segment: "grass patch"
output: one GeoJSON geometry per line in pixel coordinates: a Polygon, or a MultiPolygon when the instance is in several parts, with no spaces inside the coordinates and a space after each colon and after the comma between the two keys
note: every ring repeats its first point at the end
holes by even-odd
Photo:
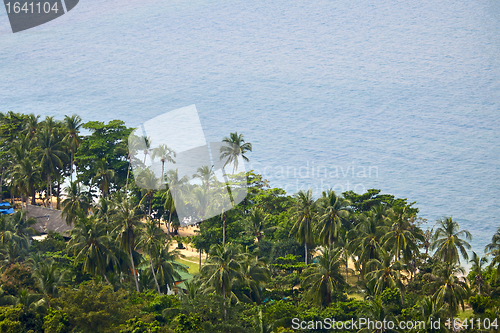
{"type": "Polygon", "coordinates": [[[473,316],[473,310],[470,308],[466,308],[465,311],[461,311],[461,309],[457,315],[457,317],[462,321],[467,318],[469,318],[473,316]]]}
{"type": "Polygon", "coordinates": [[[176,261],[189,267],[188,271],[190,274],[194,274],[199,272],[199,265],[195,263],[181,259],[177,259],[176,261]]]}

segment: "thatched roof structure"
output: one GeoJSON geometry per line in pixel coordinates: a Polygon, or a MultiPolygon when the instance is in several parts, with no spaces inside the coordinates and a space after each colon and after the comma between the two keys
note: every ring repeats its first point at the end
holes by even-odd
{"type": "Polygon", "coordinates": [[[35,230],[36,230],[42,234],[45,234],[49,231],[54,231],[59,233],[64,236],[69,236],[69,232],[72,228],[72,226],[68,226],[65,221],[62,217],[62,211],[39,206],[28,205],[27,212],[28,210],[28,217],[32,217],[36,219],[38,223],[33,226],[35,230]]]}

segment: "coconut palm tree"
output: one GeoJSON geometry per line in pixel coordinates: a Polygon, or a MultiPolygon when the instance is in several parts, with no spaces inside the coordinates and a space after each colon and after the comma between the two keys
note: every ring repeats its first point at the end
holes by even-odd
{"type": "Polygon", "coordinates": [[[135,282],[137,292],[140,292],[133,256],[133,249],[135,249],[136,241],[140,233],[143,224],[140,221],[141,216],[138,212],[138,206],[133,206],[129,200],[118,194],[114,201],[115,212],[113,217],[117,224],[114,230],[114,232],[117,236],[116,240],[123,251],[127,251],[128,253],[135,282]]]}
{"type": "Polygon", "coordinates": [[[332,190],[322,192],[322,196],[319,200],[318,211],[319,219],[318,217],[317,232],[322,243],[326,246],[331,246],[333,242],[338,237],[339,231],[342,226],[342,220],[348,217],[349,213],[348,207],[351,203],[349,201],[339,196],[332,190]]]}
{"type": "Polygon", "coordinates": [[[193,173],[193,178],[199,178],[204,186],[205,186],[207,191],[210,191],[210,183],[214,181],[215,181],[215,174],[213,170],[213,167],[203,166],[198,168],[197,167],[197,171],[194,175],[193,173]]]}
{"type": "Polygon", "coordinates": [[[459,251],[464,259],[468,261],[468,255],[466,249],[470,249],[471,245],[467,241],[472,241],[472,236],[468,230],[460,230],[458,222],[453,221],[451,217],[438,220],[436,224],[437,228],[432,239],[431,250],[436,250],[434,254],[436,258],[440,259],[449,264],[460,263],[459,251]],[[466,237],[464,239],[460,237],[466,237]]]}
{"type": "Polygon", "coordinates": [[[70,182],[70,185],[64,189],[66,199],[63,200],[62,205],[63,209],[62,214],[65,219],[67,224],[70,225],[75,222],[76,217],[82,212],[86,215],[90,207],[90,203],[86,195],[80,191],[79,183],[75,182],[70,182]]]}
{"type": "Polygon", "coordinates": [[[81,141],[78,134],[80,129],[82,125],[82,120],[78,115],[74,114],[71,117],[65,116],[64,121],[65,128],[67,132],[66,136],[63,139],[71,153],[70,172],[70,181],[73,182],[73,175],[74,157],[75,153],[78,148],[81,141]]]}
{"type": "MultiPolygon", "coordinates": [[[[242,256],[240,247],[230,244],[221,245],[215,244],[210,248],[208,260],[202,268],[200,272],[201,288],[207,293],[214,291],[223,296],[225,307],[227,296],[237,298],[232,291],[232,286],[235,280],[242,280],[241,267],[240,261],[241,263],[242,256]]],[[[225,316],[227,312],[225,308],[225,316]]]]}
{"type": "Polygon", "coordinates": [[[229,137],[225,137],[222,141],[226,144],[220,148],[220,160],[226,160],[222,168],[224,168],[229,164],[233,164],[233,174],[237,170],[238,166],[238,157],[242,157],[247,163],[249,160],[244,154],[252,150],[252,144],[245,142],[243,134],[239,134],[236,132],[230,133],[229,137]]]}
{"type": "MultiPolygon", "coordinates": [[[[418,307],[414,309],[415,317],[426,324],[421,327],[412,329],[408,332],[415,333],[425,333],[429,332],[429,328],[432,327],[431,323],[438,321],[442,323],[445,323],[447,311],[445,304],[436,302],[432,297],[425,297],[417,303],[418,307]]],[[[450,332],[445,324],[441,324],[440,330],[436,330],[436,332],[450,332]]]]}
{"type": "Polygon", "coordinates": [[[41,181],[41,170],[39,166],[29,157],[25,157],[20,161],[16,164],[14,164],[10,175],[13,179],[19,186],[21,193],[26,196],[26,208],[30,195],[31,197],[31,204],[35,206],[35,185],[41,181]]]}
{"type": "Polygon", "coordinates": [[[250,290],[249,295],[244,294],[247,300],[247,301],[260,303],[262,300],[263,285],[270,279],[270,272],[266,261],[258,258],[259,250],[249,251],[247,247],[246,251],[242,252],[242,259],[240,260],[241,274],[241,280],[237,281],[240,286],[250,290]]]}
{"type": "Polygon", "coordinates": [[[305,297],[320,306],[328,306],[332,301],[332,294],[343,287],[345,283],[340,271],[341,258],[342,250],[338,248],[328,247],[320,250],[320,255],[314,258],[319,261],[310,265],[312,266],[303,273],[304,277],[301,285],[306,291],[305,297]]]}
{"type": "Polygon", "coordinates": [[[143,163],[145,164],[146,162],[147,155],[149,154],[149,150],[151,146],[152,142],[150,138],[151,137],[143,136],[142,138],[142,142],[141,146],[143,147],[144,159],[143,163]]]}
{"type": "Polygon", "coordinates": [[[305,253],[305,264],[308,265],[308,246],[313,243],[313,228],[316,217],[316,209],[317,205],[312,196],[312,191],[311,189],[306,192],[301,190],[295,195],[296,201],[293,210],[293,217],[296,221],[290,232],[290,235],[295,234],[299,242],[304,243],[305,253]]]}
{"type": "Polygon", "coordinates": [[[159,157],[162,163],[162,171],[160,179],[163,180],[165,175],[164,168],[165,162],[176,163],[173,157],[176,157],[176,153],[172,149],[168,148],[166,144],[163,144],[158,147],[153,149],[152,152],[152,157],[153,161],[156,157],[159,157]]]}
{"type": "Polygon", "coordinates": [[[486,257],[479,257],[473,250],[471,260],[469,261],[472,265],[471,266],[471,272],[473,272],[476,274],[474,283],[478,289],[478,294],[481,294],[481,288],[484,284],[485,283],[482,272],[485,268],[485,266],[488,262],[488,258],[486,257]]]}
{"type": "Polygon", "coordinates": [[[391,250],[396,256],[396,260],[400,262],[401,254],[408,260],[411,254],[418,251],[417,240],[424,241],[423,235],[414,231],[410,223],[410,217],[406,212],[406,207],[401,209],[395,208],[393,217],[391,218],[389,230],[387,232],[382,238],[381,240],[386,249],[391,250]]]}
{"type": "Polygon", "coordinates": [[[107,161],[103,158],[100,162],[99,160],[98,168],[96,172],[96,175],[92,178],[92,182],[98,184],[99,184],[99,189],[101,190],[102,196],[106,197],[109,193],[110,185],[115,176],[115,174],[114,170],[110,169],[108,169],[107,161]]]}
{"type": "Polygon", "coordinates": [[[262,239],[266,233],[273,232],[277,227],[270,227],[266,228],[266,223],[268,219],[268,215],[259,207],[253,207],[246,216],[243,221],[245,229],[247,234],[252,235],[259,243],[262,239]]]}
{"type": "Polygon", "coordinates": [[[381,252],[380,259],[372,259],[367,262],[367,267],[370,268],[370,272],[366,274],[366,278],[372,286],[375,293],[377,295],[381,294],[386,288],[398,288],[400,292],[402,305],[404,304],[403,297],[403,287],[401,271],[403,268],[402,264],[398,261],[392,262],[393,256],[389,253],[382,249],[381,252]]]}
{"type": "Polygon", "coordinates": [[[128,189],[128,184],[132,160],[135,156],[142,145],[141,142],[141,138],[133,134],[132,133],[129,137],[127,147],[127,158],[129,161],[129,166],[128,164],[126,183],[125,189],[128,189]]]}
{"type": "Polygon", "coordinates": [[[52,176],[57,174],[58,170],[63,169],[63,163],[67,157],[61,144],[61,142],[57,141],[52,128],[45,126],[42,130],[38,132],[39,136],[39,149],[38,154],[42,171],[47,177],[47,192],[50,196],[50,206],[52,209],[52,184],[51,182],[52,176]]]}
{"type": "Polygon", "coordinates": [[[149,167],[141,171],[137,176],[136,180],[136,184],[144,190],[144,194],[139,204],[141,204],[147,197],[149,200],[149,211],[148,216],[151,217],[152,209],[152,200],[155,192],[160,186],[160,179],[156,177],[154,173],[149,167]]]}
{"type": "Polygon", "coordinates": [[[86,217],[81,211],[76,220],[75,226],[71,231],[71,238],[68,244],[68,252],[76,255],[75,262],[83,260],[83,264],[82,271],[94,276],[101,275],[109,285],[109,281],[105,273],[106,266],[112,261],[116,260],[111,249],[111,240],[109,234],[106,230],[106,225],[95,216],[86,217]]]}
{"type": "Polygon", "coordinates": [[[157,259],[161,246],[165,243],[165,233],[158,227],[154,221],[149,219],[146,224],[144,230],[137,243],[136,248],[142,249],[144,251],[149,255],[149,260],[150,266],[154,279],[157,290],[159,295],[161,295],[160,287],[156,276],[154,267],[153,262],[153,258],[157,259]]]}
{"type": "Polygon", "coordinates": [[[187,267],[175,261],[182,256],[177,249],[170,250],[172,244],[172,240],[168,240],[162,244],[159,248],[157,256],[154,257],[153,261],[154,267],[160,288],[167,292],[175,287],[176,282],[182,281],[181,280],[180,272],[187,272],[187,267]]]}
{"type": "Polygon", "coordinates": [[[60,286],[64,285],[65,271],[60,270],[52,259],[47,259],[44,261],[42,261],[37,265],[33,267],[33,277],[36,279],[39,290],[49,299],[49,305],[50,303],[50,299],[58,295],[58,291],[60,286]]]}
{"type": "Polygon", "coordinates": [[[500,227],[492,237],[491,243],[487,244],[485,247],[485,252],[487,255],[492,257],[492,259],[490,263],[490,267],[495,267],[493,266],[497,265],[495,279],[498,279],[498,277],[500,270],[500,227]]]}
{"type": "Polygon", "coordinates": [[[459,306],[461,306],[463,311],[465,307],[464,300],[468,299],[469,291],[465,276],[465,270],[461,267],[453,263],[443,262],[437,262],[430,277],[433,281],[429,284],[429,288],[434,291],[433,297],[434,301],[438,304],[442,302],[448,304],[449,315],[453,317],[457,314],[459,306]]]}

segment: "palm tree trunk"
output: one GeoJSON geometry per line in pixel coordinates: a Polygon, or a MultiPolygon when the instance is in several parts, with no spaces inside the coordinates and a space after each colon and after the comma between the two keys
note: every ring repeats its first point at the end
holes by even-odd
{"type": "Polygon", "coordinates": [[[75,152],[71,151],[71,159],[70,170],[71,168],[70,173],[70,181],[73,182],[73,171],[74,157],[74,153],[75,152]]]}
{"type": "Polygon", "coordinates": [[[167,231],[168,235],[170,235],[170,231],[171,217],[172,213],[169,209],[169,219],[167,225],[167,231]]]}
{"type": "Polygon", "coordinates": [[[129,246],[129,251],[130,259],[132,266],[133,274],[136,286],[137,293],[138,292],[140,292],[139,288],[138,281],[135,269],[134,261],[133,260],[132,249],[130,245],[129,246]]]}
{"type": "Polygon", "coordinates": [[[150,256],[150,262],[151,268],[155,282],[155,286],[156,285],[159,296],[161,296],[161,292],[160,289],[156,276],[153,265],[151,252],[151,250],[149,254],[150,256]]]}
{"type": "Polygon", "coordinates": [[[226,216],[223,212],[223,245],[225,245],[225,234],[226,216]]]}
{"type": "Polygon", "coordinates": [[[199,271],[201,271],[201,257],[202,251],[203,250],[199,249],[199,271]]]}
{"type": "Polygon", "coordinates": [[[349,259],[348,254],[346,249],[344,249],[345,261],[346,278],[346,284],[348,284],[348,261],[349,259]]]}
{"type": "Polygon", "coordinates": [[[304,243],[305,249],[305,265],[308,265],[308,251],[307,242],[304,243]]]}
{"type": "Polygon", "coordinates": [[[129,177],[131,165],[131,158],[129,155],[129,163],[127,172],[127,176],[125,190],[127,194],[128,192],[127,193],[128,184],[129,177]]]}
{"type": "Polygon", "coordinates": [[[224,303],[223,302],[224,307],[224,318],[226,321],[227,317],[226,300],[226,298],[225,283],[224,285],[223,283],[222,288],[224,303]]]}
{"type": "Polygon", "coordinates": [[[0,201],[4,200],[3,199],[3,180],[5,173],[5,168],[3,167],[1,168],[0,181],[0,201]]]}

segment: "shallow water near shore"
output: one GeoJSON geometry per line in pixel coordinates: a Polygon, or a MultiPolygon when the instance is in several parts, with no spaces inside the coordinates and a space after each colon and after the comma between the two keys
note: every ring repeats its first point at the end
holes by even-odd
{"type": "Polygon", "coordinates": [[[500,207],[495,199],[500,188],[499,144],[500,68],[500,6],[488,1],[455,2],[447,0],[427,1],[412,4],[395,1],[261,1],[117,1],[82,0],[71,12],[47,24],[16,34],[11,33],[5,11],[0,8],[0,110],[63,117],[77,112],[85,121],[123,119],[131,127],[173,109],[196,104],[207,140],[216,142],[233,131],[241,132],[254,147],[249,168],[264,174],[272,186],[285,188],[289,193],[313,187],[316,195],[332,186],[336,191],[354,190],[360,193],[372,187],[417,202],[421,215],[432,225],[437,218],[450,215],[474,235],[473,248],[479,255],[499,225],[500,207]]]}

